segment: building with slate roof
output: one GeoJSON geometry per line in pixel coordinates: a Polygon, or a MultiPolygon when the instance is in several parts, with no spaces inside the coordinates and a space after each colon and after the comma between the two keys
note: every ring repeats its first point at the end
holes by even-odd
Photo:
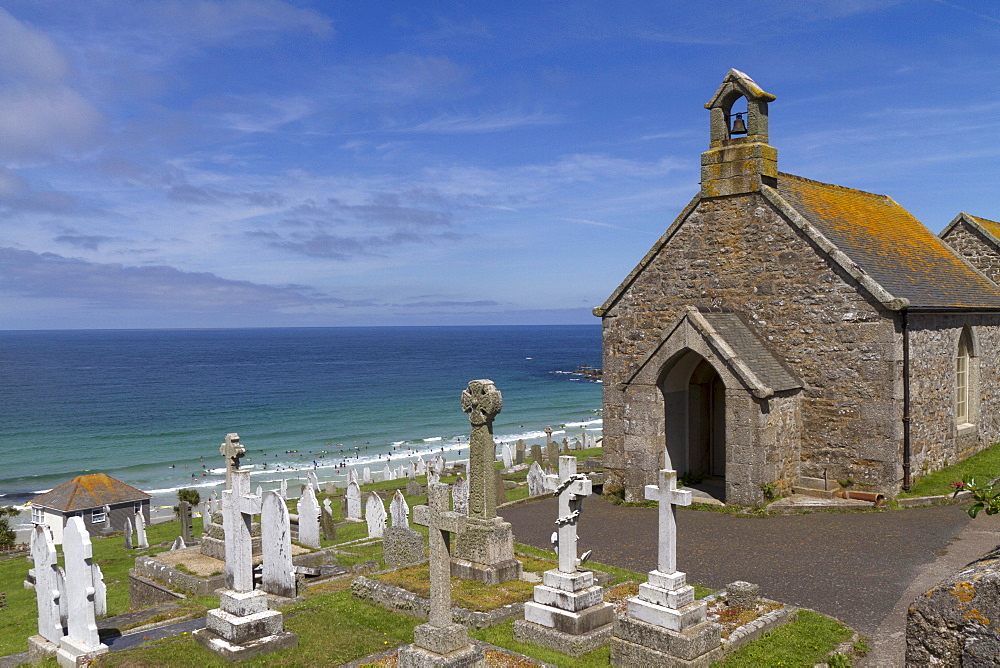
{"type": "Polygon", "coordinates": [[[150,495],[103,473],[97,473],[77,477],[31,500],[32,523],[49,525],[57,545],[61,543],[64,528],[69,517],[81,516],[90,534],[97,535],[110,531],[123,531],[127,517],[134,522],[136,513],[142,512],[147,526],[150,522],[150,495]]]}
{"type": "Polygon", "coordinates": [[[777,149],[769,145],[768,104],[776,99],[739,71],[731,70],[710,102],[710,147],[702,156],[702,189],[604,304],[593,311],[603,320],[604,458],[609,490],[624,488],[627,501],[642,501],[644,485],[656,483],[656,470],[667,466],[690,478],[706,477],[723,490],[726,502],[752,504],[764,501],[765,491],[828,490],[849,479],[860,488],[893,495],[922,475],[967,457],[1000,438],[1000,288],[1000,224],[962,213],[938,237],[890,197],[824,183],[778,171],[777,149]]]}

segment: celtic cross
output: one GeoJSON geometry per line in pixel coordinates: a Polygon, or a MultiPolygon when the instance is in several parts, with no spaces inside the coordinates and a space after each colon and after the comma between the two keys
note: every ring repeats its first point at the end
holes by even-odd
{"type": "Polygon", "coordinates": [[[496,490],[493,465],[495,457],[495,444],[493,438],[493,420],[502,409],[502,395],[491,380],[483,379],[470,381],[467,388],[461,393],[462,410],[468,414],[472,429],[470,440],[469,501],[469,516],[474,518],[489,519],[496,517],[496,490]]]}

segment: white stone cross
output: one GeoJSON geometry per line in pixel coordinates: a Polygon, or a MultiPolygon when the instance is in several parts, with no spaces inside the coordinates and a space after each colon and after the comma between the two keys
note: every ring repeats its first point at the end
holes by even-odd
{"type": "Polygon", "coordinates": [[[451,598],[451,560],[449,552],[449,533],[461,534],[465,529],[467,519],[465,515],[448,510],[449,489],[447,484],[431,482],[428,486],[428,504],[414,507],[414,522],[429,528],[428,537],[430,552],[430,609],[429,622],[432,626],[443,627],[452,625],[451,598]]]}
{"type": "Polygon", "coordinates": [[[225,542],[225,569],[227,589],[239,592],[249,592],[254,590],[252,563],[252,548],[251,525],[254,515],[261,514],[262,504],[261,497],[249,493],[250,475],[248,471],[234,470],[232,474],[232,488],[222,491],[223,523],[225,542]]]}
{"type": "Polygon", "coordinates": [[[236,470],[240,467],[240,458],[244,456],[246,452],[245,448],[240,442],[238,433],[230,433],[225,436],[225,440],[220,446],[219,452],[225,458],[226,468],[226,489],[232,489],[232,472],[236,470]]]}
{"type": "Polygon", "coordinates": [[[658,561],[657,570],[662,573],[669,574],[676,572],[676,505],[686,506],[691,504],[691,491],[676,489],[677,471],[663,468],[659,473],[659,485],[645,485],[645,499],[659,502],[659,520],[658,561]]]}
{"type": "Polygon", "coordinates": [[[557,550],[559,561],[559,572],[576,573],[579,565],[590,555],[588,551],[581,560],[577,558],[577,533],[576,526],[582,507],[583,499],[592,493],[592,483],[586,475],[576,473],[577,459],[572,456],[560,456],[559,461],[559,474],[546,476],[550,483],[556,485],[555,494],[559,499],[558,509],[559,517],[556,521],[557,527],[557,550]]]}

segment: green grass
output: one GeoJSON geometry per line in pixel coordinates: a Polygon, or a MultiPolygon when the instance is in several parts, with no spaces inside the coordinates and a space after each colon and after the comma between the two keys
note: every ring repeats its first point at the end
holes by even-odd
{"type": "Polygon", "coordinates": [[[762,667],[780,666],[787,667],[810,667],[820,662],[839,644],[851,638],[852,632],[836,620],[811,611],[801,610],[793,621],[765,635],[760,639],[732,653],[724,660],[712,665],[719,668],[745,668],[749,666],[762,667]]]}
{"type": "Polygon", "coordinates": [[[964,475],[969,475],[984,484],[989,482],[1000,475],[1000,444],[995,444],[959,463],[919,477],[908,492],[899,493],[899,498],[922,496],[952,494],[955,490],[950,485],[954,482],[962,480],[964,475]]]}

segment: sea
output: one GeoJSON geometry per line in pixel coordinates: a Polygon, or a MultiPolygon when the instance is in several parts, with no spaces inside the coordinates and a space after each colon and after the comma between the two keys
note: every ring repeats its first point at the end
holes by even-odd
{"type": "Polygon", "coordinates": [[[248,452],[241,462],[264,490],[278,487],[282,478],[301,479],[310,468],[322,480],[345,481],[349,467],[377,472],[416,457],[442,454],[450,461],[467,460],[470,424],[460,405],[461,392],[472,379],[492,379],[503,395],[503,406],[493,425],[496,443],[544,442],[544,427],[552,426],[554,439],[601,436],[601,383],[579,371],[601,365],[601,326],[577,326],[390,327],[157,330],[2,331],[0,339],[0,505],[24,506],[30,499],[81,474],[103,472],[153,495],[153,505],[175,505],[177,490],[193,486],[204,496],[224,488],[225,469],[218,449],[227,433],[237,432],[248,452]]]}

